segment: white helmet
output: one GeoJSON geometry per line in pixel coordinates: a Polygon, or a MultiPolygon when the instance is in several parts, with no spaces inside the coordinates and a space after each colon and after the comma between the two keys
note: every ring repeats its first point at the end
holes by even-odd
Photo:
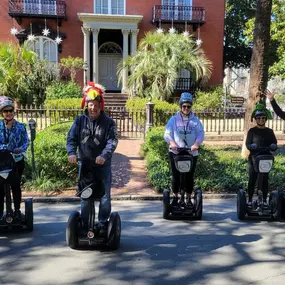
{"type": "Polygon", "coordinates": [[[14,108],[14,104],[13,100],[9,97],[5,96],[0,96],[0,111],[2,111],[2,109],[8,106],[10,106],[14,108]]]}

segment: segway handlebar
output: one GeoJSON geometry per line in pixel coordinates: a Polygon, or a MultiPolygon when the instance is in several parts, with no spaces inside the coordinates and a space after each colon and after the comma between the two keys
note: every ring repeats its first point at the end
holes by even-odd
{"type": "Polygon", "coordinates": [[[275,151],[277,150],[277,146],[276,144],[272,144],[268,147],[262,147],[258,146],[255,144],[251,144],[250,146],[250,150],[254,150],[258,152],[268,152],[275,151]]]}

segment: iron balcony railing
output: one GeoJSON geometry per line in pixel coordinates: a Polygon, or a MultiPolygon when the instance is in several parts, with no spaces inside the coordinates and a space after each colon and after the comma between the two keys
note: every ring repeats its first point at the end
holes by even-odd
{"type": "Polygon", "coordinates": [[[9,0],[9,15],[12,17],[35,17],[56,18],[66,18],[66,0],[9,0]]]}
{"type": "Polygon", "coordinates": [[[155,5],[153,8],[153,23],[162,22],[172,22],[176,23],[178,22],[182,23],[186,22],[198,24],[203,24],[205,21],[205,8],[200,7],[188,6],[159,5],[155,5]]]}

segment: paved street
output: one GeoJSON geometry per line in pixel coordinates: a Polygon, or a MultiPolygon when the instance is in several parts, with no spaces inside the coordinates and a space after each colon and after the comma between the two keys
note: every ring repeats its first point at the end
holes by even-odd
{"type": "Polygon", "coordinates": [[[205,200],[203,221],[166,221],[161,218],[162,206],[162,201],[119,201],[113,202],[113,210],[120,212],[122,220],[122,237],[120,249],[114,253],[103,249],[91,250],[72,250],[65,245],[65,226],[70,212],[74,209],[78,208],[78,204],[35,204],[35,228],[33,233],[22,232],[14,233],[0,233],[0,284],[22,285],[93,284],[106,284],[110,285],[131,284],[209,284],[213,285],[234,284],[284,284],[285,270],[285,223],[262,221],[249,221],[241,222],[237,220],[235,210],[235,200],[205,200]]]}

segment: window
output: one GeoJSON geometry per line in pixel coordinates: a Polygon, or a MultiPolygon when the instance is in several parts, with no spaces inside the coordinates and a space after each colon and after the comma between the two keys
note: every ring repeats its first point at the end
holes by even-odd
{"type": "Polygon", "coordinates": [[[44,0],[23,0],[23,5],[24,11],[25,13],[34,14],[55,15],[56,15],[56,0],[52,0],[48,1],[44,0]]]}
{"type": "Polygon", "coordinates": [[[188,20],[192,18],[192,12],[191,8],[185,7],[187,8],[182,7],[182,8],[178,6],[192,6],[192,0],[162,0],[162,5],[166,6],[162,9],[162,19],[184,20],[188,20]]]}
{"type": "Polygon", "coordinates": [[[125,13],[125,0],[95,0],[95,13],[98,14],[105,14],[124,15],[125,13]]]}
{"type": "Polygon", "coordinates": [[[41,60],[46,60],[50,62],[54,62],[57,63],[58,59],[58,49],[57,45],[53,40],[46,37],[37,37],[36,36],[35,41],[31,42],[29,41],[27,47],[28,45],[28,48],[38,54],[41,60]]]}
{"type": "Polygon", "coordinates": [[[191,6],[192,4],[192,0],[162,0],[162,5],[172,5],[187,6],[191,6]]]}

